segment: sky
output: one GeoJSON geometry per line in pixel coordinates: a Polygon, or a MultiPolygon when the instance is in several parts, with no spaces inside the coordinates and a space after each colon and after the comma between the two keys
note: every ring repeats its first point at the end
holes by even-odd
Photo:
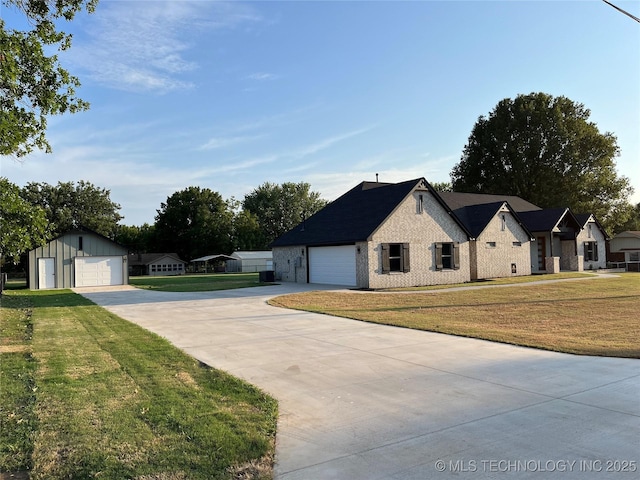
{"type": "MultiPolygon", "coordinates": [[[[225,199],[240,199],[264,183],[306,182],[324,198],[331,201],[365,179],[395,182],[423,177],[432,182],[447,182],[479,117],[488,115],[500,100],[534,92],[563,96],[586,106],[600,131],[615,134],[621,154],[616,160],[618,173],[629,178],[635,190],[632,203],[640,202],[640,24],[601,1],[272,1],[240,2],[152,0],[101,0],[94,14],[81,14],[61,28],[74,35],[71,49],[58,55],[63,65],[83,83],[77,94],[92,105],[88,112],[51,117],[47,134],[54,153],[35,152],[21,159],[1,157],[0,174],[21,187],[30,182],[88,181],[111,192],[111,200],[121,205],[122,225],[152,224],[162,202],[176,192],[191,186],[212,189],[225,199]]],[[[15,11],[3,6],[0,14],[10,29],[24,25],[15,11]]],[[[640,17],[638,1],[612,0],[616,5],[640,17]]]]}

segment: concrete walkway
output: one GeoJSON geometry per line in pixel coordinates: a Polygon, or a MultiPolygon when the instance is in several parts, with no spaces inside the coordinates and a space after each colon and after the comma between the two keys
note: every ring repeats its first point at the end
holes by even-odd
{"type": "Polygon", "coordinates": [[[197,359],[250,381],[276,397],[281,404],[278,428],[276,478],[280,480],[339,480],[492,478],[633,479],[640,477],[640,364],[639,360],[574,356],[445,335],[371,324],[329,316],[274,308],[265,303],[268,298],[288,292],[331,287],[290,284],[219,292],[170,293],[130,290],[80,293],[111,311],[162,336],[197,359]]]}

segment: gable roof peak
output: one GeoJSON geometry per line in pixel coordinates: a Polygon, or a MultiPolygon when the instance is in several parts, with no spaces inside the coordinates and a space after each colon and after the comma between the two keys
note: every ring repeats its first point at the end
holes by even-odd
{"type": "Polygon", "coordinates": [[[468,233],[463,224],[459,221],[426,180],[422,177],[397,183],[365,182],[360,183],[313,215],[272,242],[271,247],[302,245],[338,245],[351,244],[361,241],[366,241],[401,203],[418,188],[428,189],[446,211],[453,215],[454,219],[463,230],[468,233]]]}

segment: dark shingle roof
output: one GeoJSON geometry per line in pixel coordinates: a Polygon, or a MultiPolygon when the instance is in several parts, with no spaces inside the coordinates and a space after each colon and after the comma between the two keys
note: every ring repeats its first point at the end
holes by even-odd
{"type": "Polygon", "coordinates": [[[585,228],[586,225],[589,219],[593,216],[594,220],[596,224],[603,234],[606,240],[610,239],[609,235],[602,225],[594,215],[590,213],[585,214],[575,214],[575,217],[578,221],[581,227],[581,228],[585,228]]]}
{"type": "Polygon", "coordinates": [[[536,211],[519,212],[520,217],[529,230],[533,232],[552,231],[556,226],[564,217],[578,230],[582,228],[575,216],[570,211],[568,208],[553,208],[555,209],[534,210],[536,211]]]}
{"type": "MultiPolygon", "coordinates": [[[[317,213],[275,240],[270,246],[275,247],[282,247],[296,245],[343,245],[366,241],[371,235],[393,211],[418,185],[422,185],[431,192],[442,205],[445,210],[449,208],[439,199],[438,194],[424,178],[419,178],[398,183],[363,182],[329,204],[317,213]]],[[[467,233],[463,224],[459,223],[460,227],[467,233]]]]}
{"type": "Polygon", "coordinates": [[[498,202],[507,202],[515,212],[539,210],[541,208],[517,196],[485,194],[470,193],[450,192],[439,192],[440,196],[453,211],[466,207],[484,204],[490,204],[498,202]]]}
{"type": "Polygon", "coordinates": [[[395,184],[372,182],[363,182],[358,185],[288,232],[282,235],[271,244],[272,247],[299,245],[331,245],[348,244],[366,240],[400,203],[424,179],[416,179],[395,184]]]}
{"type": "Polygon", "coordinates": [[[457,209],[453,211],[460,221],[464,224],[471,234],[473,238],[477,238],[482,232],[504,203],[505,202],[496,202],[485,204],[468,206],[457,209]]]}
{"type": "Polygon", "coordinates": [[[575,216],[578,221],[583,228],[591,216],[591,214],[575,214],[575,216]]]}
{"type": "Polygon", "coordinates": [[[482,233],[489,223],[505,204],[516,220],[530,237],[531,235],[529,230],[524,224],[520,217],[508,203],[504,201],[467,206],[454,210],[454,213],[465,226],[473,238],[477,238],[482,233]]]}

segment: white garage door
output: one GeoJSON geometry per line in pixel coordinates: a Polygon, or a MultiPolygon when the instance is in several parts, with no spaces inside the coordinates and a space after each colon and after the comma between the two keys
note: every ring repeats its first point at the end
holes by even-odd
{"type": "Polygon", "coordinates": [[[309,267],[310,271],[309,278],[309,283],[330,284],[335,285],[356,286],[356,259],[355,246],[351,245],[345,246],[317,247],[309,247],[309,267]]]}
{"type": "Polygon", "coordinates": [[[123,285],[123,261],[122,257],[91,256],[93,257],[75,257],[75,287],[93,286],[123,285]]]}

